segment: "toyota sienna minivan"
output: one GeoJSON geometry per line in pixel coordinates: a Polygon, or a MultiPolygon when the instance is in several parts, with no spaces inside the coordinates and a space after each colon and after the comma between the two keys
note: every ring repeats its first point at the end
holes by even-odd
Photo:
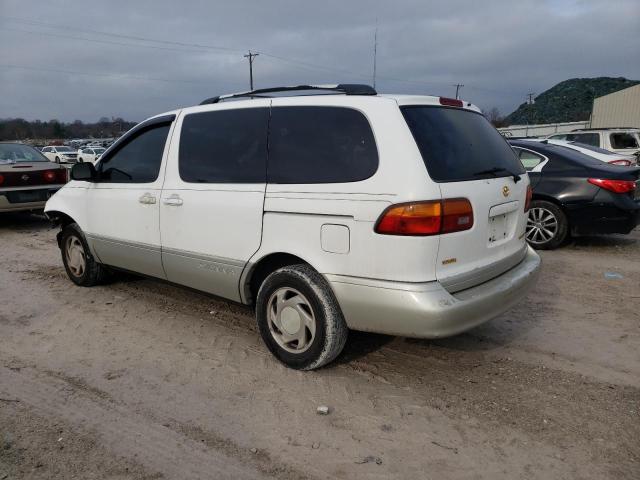
{"type": "Polygon", "coordinates": [[[97,164],[79,163],[71,171],[72,180],[48,201],[45,212],[61,229],[57,239],[68,276],[77,285],[92,286],[100,283],[111,270],[126,270],[203,291],[254,307],[259,330],[269,350],[288,367],[312,370],[330,362],[343,350],[349,329],[420,338],[437,338],[457,334],[499,315],[524,297],[537,276],[541,261],[525,240],[526,217],[531,195],[528,176],[511,147],[472,104],[455,99],[427,96],[383,95],[363,84],[272,88],[211,98],[198,105],[152,117],[130,130],[103,154],[97,164]]]}

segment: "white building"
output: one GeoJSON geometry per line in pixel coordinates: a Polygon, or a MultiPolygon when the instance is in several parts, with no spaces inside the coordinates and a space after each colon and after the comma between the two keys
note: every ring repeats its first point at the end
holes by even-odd
{"type": "Polygon", "coordinates": [[[640,84],[597,98],[594,101],[591,119],[591,128],[597,128],[628,127],[640,128],[640,84]]]}

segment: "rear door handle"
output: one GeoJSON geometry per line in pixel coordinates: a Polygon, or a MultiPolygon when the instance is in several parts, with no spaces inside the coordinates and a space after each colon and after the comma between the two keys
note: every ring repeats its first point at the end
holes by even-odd
{"type": "Polygon", "coordinates": [[[170,206],[180,206],[183,204],[183,200],[177,194],[173,194],[163,199],[163,204],[170,206]]]}
{"type": "Polygon", "coordinates": [[[148,193],[144,193],[140,198],[139,196],[139,203],[146,204],[155,204],[156,202],[156,197],[147,192],[148,193]]]}

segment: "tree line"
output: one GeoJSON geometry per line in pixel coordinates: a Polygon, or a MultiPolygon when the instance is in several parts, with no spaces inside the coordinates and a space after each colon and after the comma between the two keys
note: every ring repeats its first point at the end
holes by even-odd
{"type": "Polygon", "coordinates": [[[118,137],[136,124],[135,122],[126,121],[121,118],[111,118],[103,117],[94,123],[87,123],[77,120],[67,123],[55,119],[47,121],[36,120],[30,121],[21,118],[9,119],[0,119],[0,140],[9,141],[19,141],[41,139],[99,138],[118,137]]]}

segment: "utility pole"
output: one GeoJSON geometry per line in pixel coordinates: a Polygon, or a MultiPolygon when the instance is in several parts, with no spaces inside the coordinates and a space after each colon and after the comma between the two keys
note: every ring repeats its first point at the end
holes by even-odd
{"type": "Polygon", "coordinates": [[[378,20],[376,17],[376,26],[374,36],[374,48],[373,69],[373,87],[375,90],[376,84],[376,80],[377,58],[377,44],[378,24],[378,20]]]}
{"type": "Polygon", "coordinates": [[[528,103],[530,104],[534,104],[533,95],[534,97],[535,93],[530,93],[526,94],[528,95],[528,103]]]}
{"type": "Polygon", "coordinates": [[[253,79],[253,64],[254,58],[258,56],[260,54],[258,53],[252,53],[251,51],[246,55],[243,56],[246,58],[248,58],[249,62],[250,78],[250,88],[251,92],[254,88],[253,79]]]}
{"type": "Polygon", "coordinates": [[[459,92],[460,88],[464,87],[464,85],[462,84],[455,84],[456,90],[455,98],[458,99],[459,99],[459,92]]]}

